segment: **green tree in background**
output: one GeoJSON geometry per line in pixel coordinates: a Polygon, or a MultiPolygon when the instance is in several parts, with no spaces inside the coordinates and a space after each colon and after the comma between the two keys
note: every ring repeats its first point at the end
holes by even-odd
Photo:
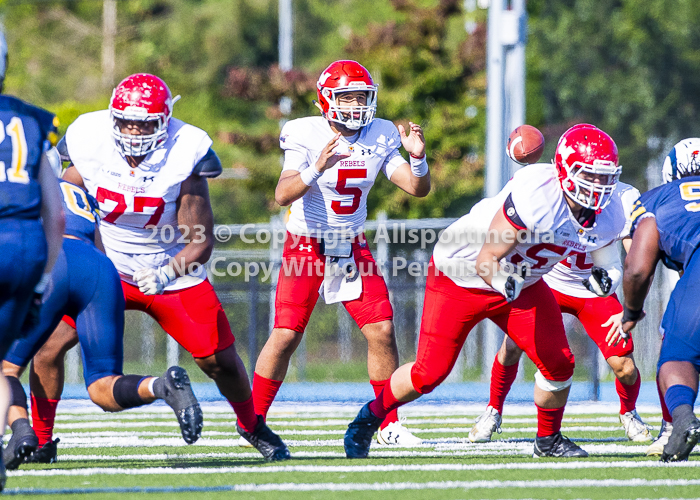
{"type": "Polygon", "coordinates": [[[649,160],[667,152],[667,148],[679,139],[700,134],[700,123],[696,118],[700,110],[700,45],[700,10],[696,1],[631,0],[529,0],[528,5],[530,16],[530,33],[527,51],[528,75],[528,117],[534,124],[543,125],[549,144],[546,152],[553,151],[557,135],[575,121],[589,121],[608,131],[619,145],[624,178],[642,188],[646,186],[644,172],[649,160]]]}

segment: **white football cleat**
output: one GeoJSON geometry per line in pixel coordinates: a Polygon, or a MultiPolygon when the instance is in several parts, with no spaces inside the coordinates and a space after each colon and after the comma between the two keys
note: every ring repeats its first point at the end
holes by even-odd
{"type": "Polygon", "coordinates": [[[672,432],[673,428],[672,423],[662,420],[660,431],[657,438],[648,448],[646,452],[646,456],[661,456],[663,452],[665,446],[668,442],[672,432]]]}
{"type": "Polygon", "coordinates": [[[413,446],[422,444],[423,440],[411,433],[403,424],[405,421],[405,417],[399,421],[389,423],[384,429],[380,429],[377,433],[377,441],[379,444],[390,445],[413,446]]]}
{"type": "Polygon", "coordinates": [[[649,426],[643,422],[636,410],[619,415],[620,422],[622,423],[629,441],[640,442],[647,442],[653,439],[649,429],[649,426]]]}
{"type": "Polygon", "coordinates": [[[240,436],[238,442],[238,446],[240,447],[249,448],[253,448],[253,445],[247,440],[244,437],[240,436]]]}
{"type": "Polygon", "coordinates": [[[501,427],[502,418],[500,414],[496,409],[489,405],[484,413],[476,419],[476,423],[470,431],[467,438],[472,442],[490,442],[492,434],[496,431],[499,433],[501,432],[500,425],[501,427]]]}

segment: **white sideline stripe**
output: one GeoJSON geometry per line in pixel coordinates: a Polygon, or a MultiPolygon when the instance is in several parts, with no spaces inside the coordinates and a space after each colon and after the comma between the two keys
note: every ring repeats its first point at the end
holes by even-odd
{"type": "MultiPolygon", "coordinates": [[[[172,432],[144,431],[126,431],[122,432],[116,431],[78,432],[61,432],[62,426],[56,428],[56,434],[70,436],[121,437],[157,437],[168,436],[180,431],[176,421],[171,424],[163,424],[156,427],[172,427],[172,432]]],[[[278,429],[273,425],[276,434],[284,436],[307,436],[318,435],[343,437],[346,429],[326,430],[296,430],[278,429]]],[[[614,432],[619,433],[623,432],[621,427],[599,426],[563,426],[561,430],[563,434],[574,432],[614,432]]],[[[448,427],[446,428],[410,428],[412,433],[417,434],[429,433],[436,434],[466,434],[472,429],[468,427],[448,427]]],[[[538,431],[536,427],[502,428],[502,433],[534,433],[538,431]]],[[[204,431],[203,436],[230,436],[233,432],[217,431],[204,431]]],[[[102,424],[103,429],[111,426],[102,424]]],[[[147,427],[145,424],[138,427],[147,427]]]]}
{"type": "Polygon", "coordinates": [[[386,472],[407,472],[411,471],[428,472],[455,471],[493,471],[509,469],[518,470],[565,470],[621,468],[630,469],[669,468],[700,468],[700,461],[668,463],[652,461],[593,461],[577,462],[540,462],[497,464],[422,464],[400,465],[396,464],[380,465],[317,466],[309,465],[267,466],[243,466],[211,468],[207,467],[175,468],[163,467],[121,469],[105,468],[64,469],[8,471],[8,475],[19,476],[74,476],[103,474],[108,475],[186,474],[252,473],[276,473],[293,472],[316,473],[363,473],[386,472]]]}
{"type": "MultiPolygon", "coordinates": [[[[55,426],[56,431],[64,430],[85,429],[136,428],[159,427],[179,428],[176,420],[173,418],[165,421],[122,422],[116,421],[95,421],[60,423],[55,426]]],[[[269,424],[276,429],[283,427],[319,427],[342,426],[344,431],[350,420],[340,420],[334,421],[300,421],[302,422],[268,420],[269,424]]],[[[474,420],[464,419],[440,419],[425,421],[405,421],[404,425],[411,428],[412,432],[449,432],[443,428],[432,428],[414,429],[414,425],[427,424],[473,424],[474,420]]],[[[564,431],[609,431],[622,429],[618,419],[613,421],[618,425],[606,426],[572,426],[564,427],[564,431]]],[[[506,427],[511,424],[526,423],[536,423],[536,419],[521,419],[529,422],[513,422],[513,420],[507,420],[503,422],[502,432],[532,432],[533,427],[506,427]]],[[[209,427],[235,427],[235,420],[217,421],[206,419],[205,423],[209,427]]],[[[471,428],[449,427],[456,432],[468,432],[471,428]]],[[[319,429],[317,433],[330,432],[341,432],[340,428],[334,431],[326,431],[319,429]]],[[[293,430],[279,430],[286,433],[303,432],[291,429],[293,430]]],[[[564,423],[585,423],[579,420],[573,422],[565,419],[564,423]]],[[[647,422],[653,421],[649,418],[647,422]]]]}
{"type": "MultiPolygon", "coordinates": [[[[94,416],[74,417],[65,416],[61,418],[56,418],[57,428],[96,428],[108,426],[113,427],[119,426],[127,428],[134,428],[152,426],[167,426],[174,422],[173,415],[164,415],[144,414],[142,415],[118,415],[103,419],[95,420],[94,416]],[[133,420],[140,420],[145,422],[129,422],[133,420]]],[[[267,422],[274,426],[285,427],[305,427],[346,426],[350,420],[343,418],[335,418],[311,420],[281,420],[269,417],[267,422]]],[[[466,417],[428,418],[413,417],[404,423],[408,426],[427,424],[473,424],[475,419],[466,417]]],[[[602,423],[621,424],[618,417],[605,417],[587,418],[565,417],[565,422],[578,424],[591,423],[602,423]]],[[[503,421],[503,425],[521,424],[530,424],[537,423],[537,417],[510,417],[506,415],[503,421]]],[[[226,416],[216,417],[206,416],[207,425],[221,426],[228,425],[235,426],[235,420],[226,416]]],[[[643,419],[648,423],[661,423],[661,417],[647,417],[643,419]]]]}

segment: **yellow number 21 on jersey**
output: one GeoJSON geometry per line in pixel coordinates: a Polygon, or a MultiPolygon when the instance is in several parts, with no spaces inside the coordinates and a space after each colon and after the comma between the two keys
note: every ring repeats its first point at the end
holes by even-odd
{"type": "Polygon", "coordinates": [[[6,181],[25,184],[29,183],[29,176],[26,167],[28,149],[22,122],[19,117],[13,117],[10,122],[6,127],[2,121],[0,121],[0,144],[6,139],[6,133],[10,136],[12,143],[12,165],[8,169],[4,162],[0,161],[0,181],[6,181]]]}

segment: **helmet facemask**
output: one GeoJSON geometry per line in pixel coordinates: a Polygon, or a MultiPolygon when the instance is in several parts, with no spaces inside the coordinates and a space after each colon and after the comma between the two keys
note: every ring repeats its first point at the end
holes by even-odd
{"type": "Polygon", "coordinates": [[[128,107],[123,111],[112,108],[110,110],[113,123],[113,129],[112,134],[118,147],[125,156],[133,156],[137,157],[146,155],[162,146],[167,139],[168,135],[167,130],[170,116],[163,113],[147,113],[143,108],[135,107],[128,107]],[[145,135],[135,135],[122,133],[117,120],[129,121],[156,122],[154,133],[145,135]]]}
{"type": "Polygon", "coordinates": [[[321,94],[328,104],[328,110],[325,117],[329,120],[343,125],[350,130],[358,130],[363,127],[369,125],[373,119],[376,111],[377,89],[376,85],[351,86],[332,88],[325,87],[321,89],[321,94]],[[339,95],[351,92],[364,92],[367,96],[366,105],[362,106],[346,106],[338,103],[338,99],[339,95]]]}
{"type": "Polygon", "coordinates": [[[605,208],[612,199],[622,168],[611,161],[595,159],[592,164],[577,162],[570,166],[565,166],[567,174],[562,183],[566,195],[576,203],[588,209],[599,211],[605,208]]]}

